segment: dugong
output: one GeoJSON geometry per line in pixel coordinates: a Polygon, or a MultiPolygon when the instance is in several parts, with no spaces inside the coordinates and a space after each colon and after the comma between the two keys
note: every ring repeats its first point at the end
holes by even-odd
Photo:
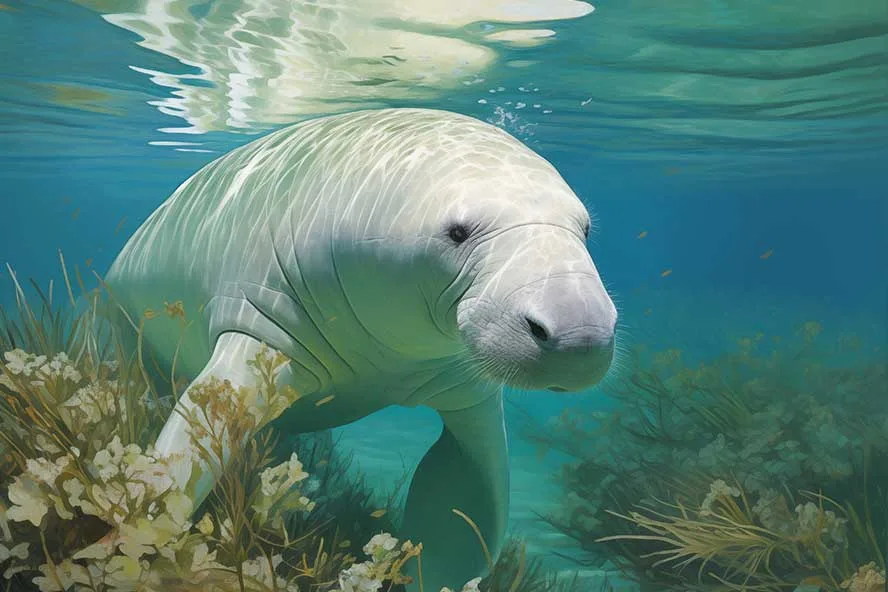
{"type": "MultiPolygon", "coordinates": [[[[286,429],[301,433],[341,426],[390,405],[432,407],[444,421],[440,437],[419,463],[409,487],[401,536],[423,543],[422,568],[425,591],[455,588],[486,571],[486,559],[474,533],[452,509],[457,508],[473,519],[495,557],[504,541],[509,499],[509,473],[502,387],[558,392],[582,390],[602,380],[612,362],[617,313],[586,247],[591,218],[580,200],[550,163],[501,129],[461,114],[425,109],[365,110],[310,120],[280,129],[223,155],[191,176],[137,229],[104,277],[120,307],[135,316],[166,301],[181,300],[191,323],[184,337],[174,320],[157,318],[144,326],[143,344],[166,370],[178,348],[177,371],[198,381],[214,376],[240,386],[251,379],[247,361],[265,344],[291,360],[279,378],[304,396],[278,419],[286,429]],[[323,406],[311,403],[336,396],[323,406]]],[[[183,452],[190,442],[182,415],[173,412],[155,445],[159,454],[183,452]]],[[[177,404],[183,410],[194,406],[187,387],[177,404]]],[[[195,493],[197,503],[209,493],[206,487],[195,493]]]]}

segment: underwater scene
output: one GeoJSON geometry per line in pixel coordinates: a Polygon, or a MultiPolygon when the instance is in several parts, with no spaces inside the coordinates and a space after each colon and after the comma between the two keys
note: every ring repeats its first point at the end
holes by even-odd
{"type": "Polygon", "coordinates": [[[888,548],[888,8],[883,0],[674,0],[0,0],[0,591],[43,592],[886,592],[888,548]]]}

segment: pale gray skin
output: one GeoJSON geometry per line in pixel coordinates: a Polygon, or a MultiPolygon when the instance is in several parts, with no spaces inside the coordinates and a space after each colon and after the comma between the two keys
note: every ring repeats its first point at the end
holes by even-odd
{"type": "MultiPolygon", "coordinates": [[[[509,470],[501,387],[577,391],[594,385],[605,375],[613,356],[616,312],[584,243],[590,222],[586,209],[552,165],[502,130],[468,117],[436,110],[386,109],[326,117],[279,130],[226,154],[192,176],[136,231],[105,277],[116,298],[134,316],[180,298],[192,323],[179,349],[176,371],[199,381],[211,375],[244,385],[251,380],[246,363],[263,341],[292,359],[280,379],[305,395],[283,415],[278,424],[299,433],[341,426],[390,405],[427,405],[439,411],[444,427],[440,438],[419,464],[409,490],[402,536],[423,543],[424,589],[456,588],[487,570],[484,556],[472,530],[450,510],[458,507],[477,523],[494,556],[501,549],[508,515],[509,470]],[[468,232],[464,242],[455,241],[457,225],[468,232]],[[312,403],[332,394],[336,398],[318,408],[312,403]]],[[[144,344],[167,367],[180,335],[176,322],[161,315],[145,325],[144,344]]],[[[156,444],[161,453],[172,454],[189,445],[183,419],[173,413],[156,444]]],[[[208,493],[210,480],[196,494],[198,502],[208,493]]],[[[187,389],[179,404],[190,407],[187,389]]]]}

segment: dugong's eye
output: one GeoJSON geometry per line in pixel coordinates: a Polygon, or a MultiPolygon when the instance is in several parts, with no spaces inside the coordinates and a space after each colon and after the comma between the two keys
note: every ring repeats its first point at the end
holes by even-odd
{"type": "Polygon", "coordinates": [[[584,236],[587,240],[589,238],[590,228],[590,223],[586,222],[584,226],[583,231],[584,236]]]}
{"type": "Polygon", "coordinates": [[[448,229],[448,237],[455,243],[459,244],[465,241],[469,236],[469,232],[468,228],[464,225],[460,224],[453,224],[448,229]]]}

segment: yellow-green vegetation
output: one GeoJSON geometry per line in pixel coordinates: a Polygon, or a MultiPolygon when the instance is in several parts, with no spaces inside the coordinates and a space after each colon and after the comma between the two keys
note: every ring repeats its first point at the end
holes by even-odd
{"type": "Polygon", "coordinates": [[[566,495],[561,511],[549,518],[554,525],[580,543],[590,564],[613,564],[650,591],[702,590],[791,591],[803,585],[821,591],[884,592],[888,529],[888,375],[883,351],[865,355],[862,344],[849,336],[826,340],[818,323],[807,323],[789,338],[759,335],[739,341],[734,352],[701,363],[686,363],[678,350],[652,353],[638,347],[628,372],[602,390],[616,402],[612,411],[570,409],[555,421],[555,430],[530,429],[527,436],[542,446],[558,449],[574,458],[561,469],[566,495]]]}
{"type": "MultiPolygon", "coordinates": [[[[226,381],[210,380],[191,389],[198,404],[188,418],[195,452],[162,457],[151,446],[172,409],[178,385],[162,394],[146,370],[140,340],[130,352],[111,324],[100,322],[100,290],[86,291],[79,276],[75,278],[89,306],[74,316],[75,295],[62,261],[66,296],[61,306],[34,284],[39,305],[32,307],[11,269],[17,305],[13,315],[0,308],[0,521],[0,591],[218,591],[355,592],[398,591],[410,580],[401,571],[407,561],[422,562],[422,544],[393,538],[396,490],[380,501],[358,479],[347,474],[348,459],[337,454],[330,434],[278,438],[269,425],[275,414],[300,400],[298,392],[278,387],[275,378],[287,359],[270,349],[261,350],[251,362],[258,387],[236,389],[226,381]],[[201,507],[193,508],[190,494],[201,472],[216,472],[217,485],[201,507]]],[[[462,592],[552,592],[569,589],[542,574],[538,564],[525,558],[522,544],[512,541],[487,578],[468,581],[462,592]]],[[[165,312],[142,315],[136,333],[158,313],[186,320],[181,306],[165,303],[165,312]]],[[[455,510],[473,528],[472,519],[455,510]]]]}

